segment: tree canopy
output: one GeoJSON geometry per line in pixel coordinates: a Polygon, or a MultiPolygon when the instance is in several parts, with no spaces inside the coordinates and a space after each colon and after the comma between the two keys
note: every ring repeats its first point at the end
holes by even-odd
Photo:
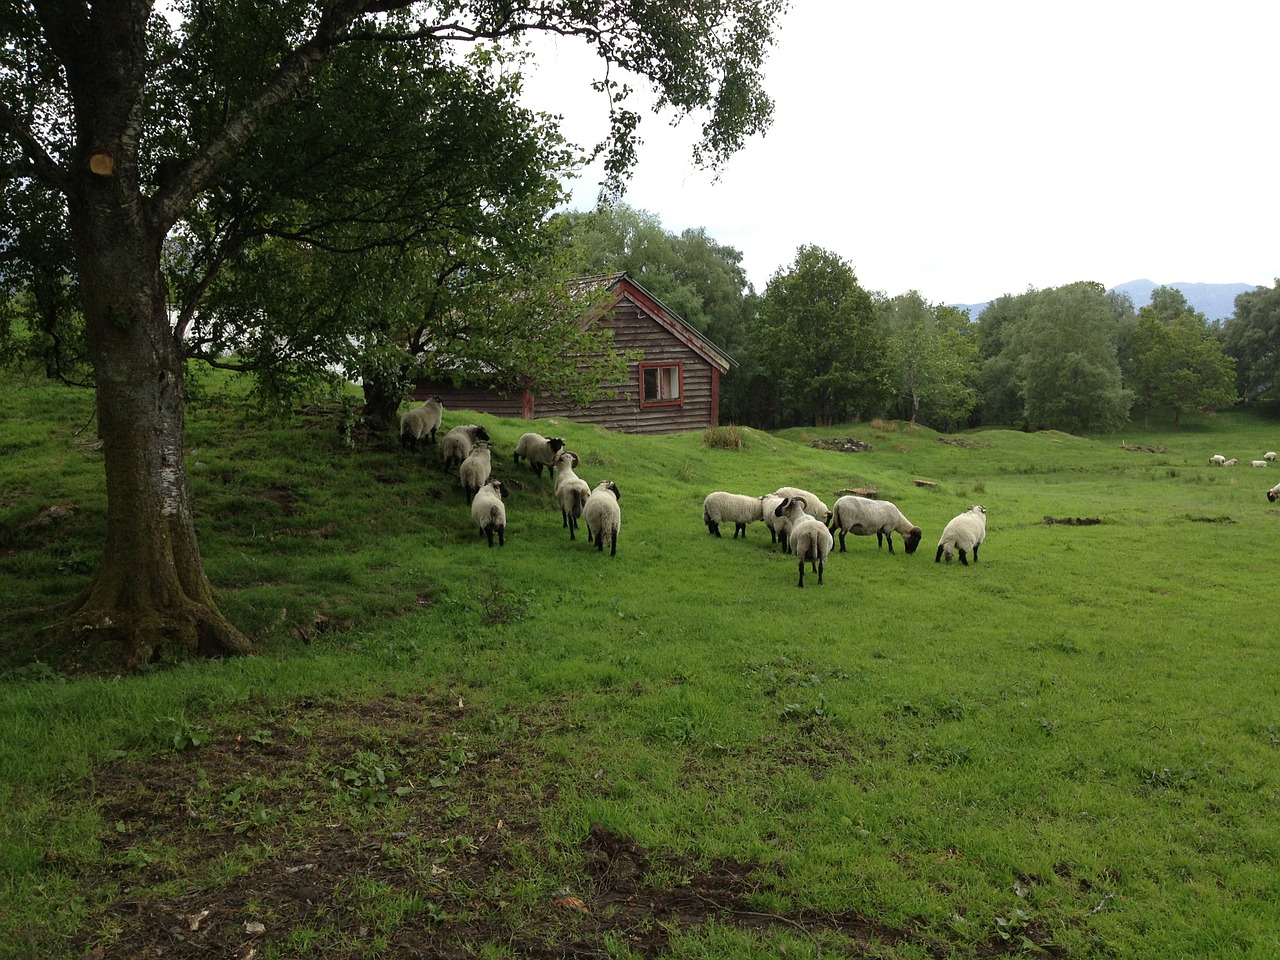
{"type": "Polygon", "coordinates": [[[1261,287],[1238,295],[1235,302],[1235,315],[1224,324],[1221,334],[1224,350],[1236,360],[1236,388],[1240,395],[1249,400],[1274,400],[1280,397],[1280,294],[1280,278],[1269,288],[1261,287]]]}

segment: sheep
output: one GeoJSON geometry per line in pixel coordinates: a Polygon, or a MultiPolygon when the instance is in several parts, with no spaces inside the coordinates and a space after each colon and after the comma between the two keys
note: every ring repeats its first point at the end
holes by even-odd
{"type": "Polygon", "coordinates": [[[1212,465],[1217,465],[1221,466],[1225,464],[1226,460],[1225,456],[1218,454],[1220,455],[1215,455],[1209,458],[1209,463],[1212,465]]]}
{"type": "Polygon", "coordinates": [[[557,455],[555,465],[556,469],[554,495],[562,510],[563,526],[569,529],[571,540],[576,539],[575,532],[585,504],[591,492],[589,485],[576,474],[575,469],[580,461],[576,453],[562,449],[557,455]]]}
{"type": "Polygon", "coordinates": [[[501,480],[490,480],[479,489],[471,501],[471,512],[474,519],[486,537],[489,547],[493,547],[493,539],[496,531],[499,547],[504,546],[506,519],[504,501],[509,494],[506,486],[501,480]]]}
{"type": "Polygon", "coordinates": [[[620,493],[616,484],[611,481],[603,481],[593,489],[582,510],[582,520],[588,528],[588,542],[594,541],[598,551],[603,552],[605,538],[610,539],[610,556],[616,556],[616,546],[621,522],[620,493]]]}
{"type": "Polygon", "coordinates": [[[806,504],[805,512],[824,524],[829,524],[831,517],[831,511],[817,496],[800,488],[790,487],[780,487],[775,491],[775,495],[785,498],[803,498],[806,504]]]}
{"type": "Polygon", "coordinates": [[[974,562],[978,563],[978,548],[985,541],[986,523],[986,511],[983,505],[974,505],[970,510],[954,518],[946,525],[938,545],[935,562],[940,561],[945,553],[947,563],[951,562],[953,551],[958,553],[961,564],[967,566],[966,551],[972,550],[974,562]]]}
{"type": "Polygon", "coordinates": [[[447,470],[460,465],[471,452],[477,442],[491,440],[484,427],[472,424],[455,426],[446,434],[440,444],[440,453],[443,467],[447,470]]]}
{"type": "Polygon", "coordinates": [[[704,501],[703,520],[710,534],[721,538],[719,524],[723,522],[733,522],[735,526],[733,538],[737,539],[740,533],[745,540],[747,523],[764,520],[763,498],[718,491],[707,495],[704,501]]]}
{"type": "Polygon", "coordinates": [[[1266,468],[1268,464],[1268,461],[1264,459],[1260,460],[1255,460],[1251,461],[1251,466],[1257,468],[1266,468]]]}
{"type": "Polygon", "coordinates": [[[825,561],[833,545],[833,537],[823,522],[807,514],[808,505],[802,496],[784,498],[775,509],[775,516],[784,516],[788,519],[790,530],[788,541],[790,551],[798,558],[798,587],[803,588],[805,562],[810,562],[819,579],[819,585],[823,584],[825,561]]]}
{"type": "Polygon", "coordinates": [[[426,435],[429,444],[435,444],[437,431],[441,424],[443,407],[442,398],[438,395],[432,395],[419,406],[404,413],[400,419],[400,439],[402,447],[407,446],[415,452],[419,441],[426,435]]]}
{"type": "Polygon", "coordinates": [[[786,551],[785,540],[787,533],[787,522],[785,517],[779,517],[775,512],[777,507],[785,498],[772,494],[767,494],[761,497],[763,520],[771,535],[771,542],[776,543],[780,541],[784,541],[784,552],[786,551]]]}
{"type": "Polygon", "coordinates": [[[1274,452],[1268,452],[1264,454],[1264,459],[1268,461],[1275,461],[1277,458],[1277,454],[1274,452]]]}
{"type": "Polygon", "coordinates": [[[1223,464],[1223,466],[1228,467],[1233,467],[1237,465],[1238,461],[1235,457],[1227,460],[1223,464]]]}
{"type": "Polygon", "coordinates": [[[1267,496],[1269,501],[1274,503],[1280,496],[1280,484],[1278,484],[1267,491],[1267,496]]]}
{"type": "Polygon", "coordinates": [[[490,480],[492,465],[490,442],[481,440],[477,442],[459,468],[459,473],[468,505],[472,502],[475,495],[482,486],[490,480]]]}
{"type": "Polygon", "coordinates": [[[922,537],[922,530],[910,522],[892,502],[851,495],[839,497],[834,506],[832,531],[839,530],[840,552],[846,552],[846,533],[868,536],[875,532],[879,549],[887,539],[890,555],[894,552],[892,534],[895,530],[901,535],[908,555],[914,553],[922,537]]]}
{"type": "Polygon", "coordinates": [[[518,466],[522,457],[528,460],[532,471],[540,478],[545,466],[554,470],[556,456],[564,447],[564,441],[559,438],[546,438],[536,433],[529,432],[522,435],[519,439],[513,455],[513,462],[518,466]]]}

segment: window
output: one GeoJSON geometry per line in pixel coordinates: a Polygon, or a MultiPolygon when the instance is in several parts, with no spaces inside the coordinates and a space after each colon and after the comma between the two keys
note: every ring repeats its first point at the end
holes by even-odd
{"type": "Polygon", "coordinates": [[[641,406],[670,404],[678,406],[681,402],[682,370],[680,364],[643,364],[639,365],[642,388],[641,406]]]}

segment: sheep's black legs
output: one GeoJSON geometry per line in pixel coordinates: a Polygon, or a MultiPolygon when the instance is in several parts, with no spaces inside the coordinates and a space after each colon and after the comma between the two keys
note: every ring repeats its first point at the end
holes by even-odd
{"type": "Polygon", "coordinates": [[[973,549],[973,557],[974,563],[978,563],[978,547],[981,545],[975,545],[973,549]]]}
{"type": "Polygon", "coordinates": [[[798,563],[798,567],[799,577],[797,587],[803,588],[804,584],[803,583],[805,562],[802,556],[798,563]]]}
{"type": "Polygon", "coordinates": [[[845,539],[846,537],[846,532],[840,528],[839,535],[840,552],[847,552],[845,539]]]}
{"type": "Polygon", "coordinates": [[[618,527],[612,528],[610,556],[616,556],[616,547],[618,535],[618,527]]]}
{"type": "Polygon", "coordinates": [[[957,548],[959,559],[962,565],[968,565],[968,561],[966,555],[966,551],[961,548],[957,548]]]}
{"type": "Polygon", "coordinates": [[[940,544],[936,553],[935,559],[935,563],[940,562],[943,556],[944,552],[944,547],[940,544]]]}

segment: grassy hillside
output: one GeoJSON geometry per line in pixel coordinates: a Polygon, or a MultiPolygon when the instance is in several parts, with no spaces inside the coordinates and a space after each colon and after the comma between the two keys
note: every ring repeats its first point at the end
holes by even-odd
{"type": "Polygon", "coordinates": [[[0,957],[206,955],[212,949],[270,957],[778,956],[973,957],[1022,952],[1075,957],[1274,957],[1280,949],[1278,692],[1272,552],[1280,515],[1263,494],[1280,471],[1209,467],[1211,453],[1250,459],[1280,446],[1280,425],[1243,415],[1102,439],[984,429],[953,438],[892,423],[742,435],[741,450],[706,446],[700,434],[632,438],[560,421],[521,422],[446,410],[445,424],[485,424],[511,489],[507,546],[487,549],[453,476],[391,443],[346,446],[337,408],[263,424],[213,387],[190,415],[189,462],[206,565],[227,612],[259,644],[259,656],[119,678],[65,679],[23,656],[91,572],[104,526],[100,455],[85,441],[92,398],[31,381],[11,389],[0,434],[0,635],[9,670],[0,686],[0,926],[0,957]],[[800,591],[794,563],[754,524],[745,542],[707,536],[700,503],[714,489],[760,494],[783,484],[803,485],[833,503],[840,490],[872,486],[926,531],[914,557],[857,537],[800,591]],[[547,479],[509,465],[516,438],[527,428],[566,438],[590,484],[612,478],[622,490],[623,525],[616,559],[567,538],[547,479]],[[975,502],[988,508],[988,539],[978,565],[934,564],[934,546],[945,522],[975,502]],[[869,453],[830,452],[812,442],[850,437],[872,444],[869,453]],[[72,507],[64,519],[28,524],[54,503],[72,507]]]}

